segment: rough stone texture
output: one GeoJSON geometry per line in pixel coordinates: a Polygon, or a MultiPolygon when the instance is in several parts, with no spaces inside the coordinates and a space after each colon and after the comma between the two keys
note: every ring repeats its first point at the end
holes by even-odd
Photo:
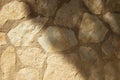
{"type": "Polygon", "coordinates": [[[27,4],[23,2],[13,1],[9,3],[2,7],[1,11],[0,12],[0,18],[1,16],[0,21],[0,25],[2,25],[8,20],[15,20],[20,19],[24,17],[26,17],[30,14],[30,10],[27,4]]]}
{"type": "Polygon", "coordinates": [[[36,18],[29,20],[21,22],[19,25],[9,31],[8,36],[12,44],[16,46],[31,46],[33,41],[34,41],[34,39],[37,34],[45,24],[47,20],[47,18],[43,18],[37,17],[36,18]]]}
{"type": "Polygon", "coordinates": [[[120,0],[106,0],[105,5],[107,6],[104,8],[108,9],[105,11],[116,12],[120,12],[120,0]]]}
{"type": "Polygon", "coordinates": [[[79,36],[79,40],[86,43],[96,43],[101,42],[104,38],[108,30],[104,25],[97,17],[92,15],[88,13],[85,13],[82,20],[80,27],[79,36]]]}
{"type": "Polygon", "coordinates": [[[110,36],[108,40],[104,42],[102,46],[102,50],[104,53],[106,58],[112,58],[116,56],[116,57],[120,59],[120,37],[113,35],[111,36],[110,36]]]}
{"type": "Polygon", "coordinates": [[[0,0],[0,58],[0,80],[120,80],[120,34],[120,0],[0,0]],[[40,15],[42,17],[36,17],[40,15]]]}
{"type": "Polygon", "coordinates": [[[31,66],[35,68],[35,67],[38,68],[42,68],[44,65],[44,63],[46,59],[46,54],[43,52],[44,51],[38,48],[32,47],[28,47],[26,48],[21,48],[17,50],[17,54],[20,59],[20,60],[22,63],[23,64],[27,66],[31,66]]]}
{"type": "Polygon", "coordinates": [[[98,56],[96,52],[91,48],[89,47],[84,47],[82,46],[79,48],[81,60],[84,62],[87,62],[89,64],[93,64],[98,60],[98,56]]]}
{"type": "Polygon", "coordinates": [[[58,0],[38,0],[36,1],[37,11],[35,11],[45,16],[49,16],[47,17],[52,16],[54,15],[57,8],[58,2],[58,0]]]}
{"type": "Polygon", "coordinates": [[[4,45],[7,44],[6,39],[6,34],[2,32],[0,32],[0,45],[4,45]]]}
{"type": "Polygon", "coordinates": [[[56,15],[54,23],[61,26],[70,27],[71,28],[76,26],[79,19],[81,19],[82,13],[83,13],[82,8],[81,10],[79,3],[81,2],[78,0],[72,0],[68,3],[63,4],[63,5],[58,11],[56,15]]]}
{"type": "Polygon", "coordinates": [[[33,68],[22,68],[24,69],[20,69],[18,73],[17,72],[15,80],[41,80],[43,79],[39,79],[39,71],[33,68]]]}
{"type": "MultiPolygon", "coordinates": [[[[47,80],[51,79],[52,80],[85,80],[82,76],[82,74],[77,74],[78,72],[76,67],[72,64],[70,63],[73,63],[75,61],[79,61],[79,57],[78,59],[77,55],[73,54],[66,55],[58,54],[53,54],[49,56],[47,60],[47,67],[43,80],[47,80]],[[66,57],[69,57],[70,59],[68,62],[66,59],[66,57]]],[[[77,62],[76,63],[77,65],[77,62]]]]}
{"type": "Polygon", "coordinates": [[[43,34],[38,40],[39,44],[48,52],[51,51],[49,52],[58,51],[63,51],[68,49],[76,45],[77,45],[77,40],[75,34],[72,30],[58,27],[56,26],[49,26],[43,34]]]}
{"type": "Polygon", "coordinates": [[[111,13],[109,12],[107,13],[103,16],[105,21],[110,25],[111,30],[117,34],[119,34],[120,36],[120,14],[116,13],[111,13]]]}
{"type": "Polygon", "coordinates": [[[117,80],[117,78],[116,74],[117,76],[116,71],[115,64],[111,62],[107,63],[104,67],[105,71],[105,80],[117,80]]]}
{"type": "Polygon", "coordinates": [[[103,6],[103,1],[101,0],[83,0],[83,1],[87,7],[92,13],[97,14],[101,14],[103,6]]]}
{"type": "Polygon", "coordinates": [[[2,80],[12,80],[13,78],[13,76],[15,68],[16,57],[15,53],[15,49],[11,46],[7,47],[5,51],[2,53],[1,58],[1,69],[3,73],[2,80]]]}

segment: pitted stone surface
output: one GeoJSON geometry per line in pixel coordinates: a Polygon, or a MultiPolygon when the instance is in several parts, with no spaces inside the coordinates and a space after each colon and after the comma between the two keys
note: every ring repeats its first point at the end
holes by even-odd
{"type": "Polygon", "coordinates": [[[44,65],[44,63],[46,59],[46,54],[42,51],[44,50],[34,47],[28,47],[24,48],[20,48],[17,50],[17,54],[19,58],[23,65],[24,64],[26,66],[33,66],[31,67],[42,69],[44,65]]]}
{"type": "Polygon", "coordinates": [[[4,74],[2,77],[2,80],[12,80],[13,79],[13,75],[15,70],[15,66],[16,60],[15,50],[12,46],[8,46],[10,47],[7,47],[5,51],[2,53],[1,58],[1,69],[4,74]]]}
{"type": "Polygon", "coordinates": [[[120,14],[118,13],[112,13],[108,12],[103,16],[105,21],[110,25],[111,30],[115,33],[120,35],[120,14]]]}
{"type": "Polygon", "coordinates": [[[85,43],[97,43],[103,41],[103,40],[105,36],[108,31],[108,30],[104,25],[97,17],[90,14],[89,13],[85,13],[82,20],[79,31],[79,40],[85,43]]]}
{"type": "Polygon", "coordinates": [[[6,34],[2,32],[0,32],[0,45],[4,45],[7,44],[6,39],[6,34]]]}
{"type": "Polygon", "coordinates": [[[1,16],[0,21],[0,25],[2,25],[8,20],[15,20],[20,19],[24,17],[26,17],[30,14],[30,10],[28,5],[26,3],[17,1],[11,1],[11,2],[2,7],[1,11],[0,12],[0,18],[1,16]]]}
{"type": "Polygon", "coordinates": [[[92,13],[97,14],[101,14],[103,6],[103,1],[101,0],[83,0],[83,1],[87,7],[92,13]]]}
{"type": "Polygon", "coordinates": [[[42,35],[43,36],[39,37],[38,41],[41,46],[45,49],[45,51],[51,52],[58,51],[63,51],[68,49],[72,47],[77,45],[77,40],[75,34],[71,29],[61,28],[57,26],[49,26],[46,30],[42,35]]]}
{"type": "Polygon", "coordinates": [[[37,34],[45,24],[47,20],[47,18],[43,18],[37,17],[36,18],[29,20],[21,22],[19,25],[12,29],[8,32],[8,36],[12,44],[16,46],[31,46],[33,41],[34,41],[34,39],[37,34]]]}
{"type": "Polygon", "coordinates": [[[76,26],[79,19],[81,19],[82,14],[83,12],[81,8],[80,7],[80,3],[79,5],[80,1],[78,0],[72,0],[68,3],[65,3],[58,11],[56,15],[54,23],[58,25],[65,26],[66,27],[70,27],[71,28],[76,26]]]}
{"type": "Polygon", "coordinates": [[[33,68],[22,68],[24,69],[20,69],[18,73],[17,72],[15,80],[41,80],[43,79],[39,79],[39,71],[33,68]]]}

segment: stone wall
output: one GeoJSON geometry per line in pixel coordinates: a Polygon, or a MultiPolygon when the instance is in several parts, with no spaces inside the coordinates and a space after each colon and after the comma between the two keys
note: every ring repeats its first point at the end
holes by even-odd
{"type": "Polygon", "coordinates": [[[120,80],[120,40],[120,0],[0,0],[0,80],[120,80]]]}

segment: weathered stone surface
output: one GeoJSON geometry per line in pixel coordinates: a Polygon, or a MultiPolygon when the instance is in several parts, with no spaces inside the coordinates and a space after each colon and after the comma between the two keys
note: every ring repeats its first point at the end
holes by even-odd
{"type": "Polygon", "coordinates": [[[104,66],[105,74],[105,80],[117,80],[117,73],[116,75],[117,69],[116,71],[115,64],[110,62],[108,63],[104,66]]]}
{"type": "Polygon", "coordinates": [[[79,0],[72,0],[68,3],[65,3],[58,11],[56,15],[54,23],[58,25],[64,26],[67,27],[71,27],[69,28],[76,26],[79,19],[81,19],[82,14],[83,12],[81,8],[80,10],[80,6],[79,2],[80,4],[79,0]]]}
{"type": "Polygon", "coordinates": [[[58,5],[58,0],[36,0],[36,4],[37,8],[36,10],[38,10],[36,12],[48,17],[51,16],[53,16],[54,15],[58,5]]]}
{"type": "Polygon", "coordinates": [[[62,51],[70,48],[78,44],[77,43],[76,37],[73,31],[69,29],[62,28],[55,26],[49,26],[43,34],[38,40],[39,43],[45,50],[46,51],[50,52],[49,51],[51,52],[56,51],[62,51]]]}
{"type": "Polygon", "coordinates": [[[6,34],[2,32],[0,32],[0,45],[2,45],[7,44],[6,39],[6,34]]]}
{"type": "Polygon", "coordinates": [[[17,72],[15,80],[41,80],[43,79],[39,79],[39,71],[33,68],[22,68],[24,69],[20,69],[18,73],[17,72]]]}
{"type": "Polygon", "coordinates": [[[96,43],[101,42],[104,38],[106,34],[108,31],[108,30],[104,25],[97,17],[87,13],[85,13],[82,20],[80,27],[79,34],[79,40],[85,43],[96,43]]]}
{"type": "Polygon", "coordinates": [[[23,64],[26,66],[29,66],[37,68],[42,68],[44,65],[44,63],[46,59],[46,55],[43,51],[43,50],[40,49],[35,47],[29,47],[25,48],[20,48],[17,50],[17,54],[20,59],[20,60],[22,63],[23,64]]]}
{"type": "Polygon", "coordinates": [[[104,70],[102,60],[100,60],[98,53],[92,48],[90,47],[80,46],[79,51],[80,61],[80,65],[81,63],[82,69],[83,71],[86,76],[85,75],[86,80],[103,80],[104,79],[104,75],[103,74],[104,70]]]}
{"type": "Polygon", "coordinates": [[[105,11],[116,12],[120,12],[120,0],[106,0],[106,4],[105,2],[107,10],[105,11]]]}
{"type": "Polygon", "coordinates": [[[43,18],[37,17],[36,18],[29,20],[21,22],[19,25],[12,29],[8,32],[8,36],[12,44],[16,46],[31,46],[33,41],[34,41],[34,39],[37,34],[45,24],[48,19],[47,18],[43,18]]]}
{"type": "Polygon", "coordinates": [[[90,47],[86,47],[82,46],[79,48],[80,54],[79,53],[80,56],[82,61],[87,63],[88,64],[94,64],[98,59],[98,55],[95,50],[90,47]]]}
{"type": "Polygon", "coordinates": [[[101,14],[103,6],[103,1],[101,0],[83,0],[83,1],[87,7],[92,13],[97,14],[101,14]]]}
{"type": "Polygon", "coordinates": [[[80,60],[77,54],[65,54],[67,55],[61,54],[53,54],[48,56],[47,64],[47,68],[45,72],[45,74],[43,80],[51,80],[49,79],[54,80],[85,80],[81,73],[78,71],[75,65],[76,62],[76,65],[80,65],[79,64],[79,60],[80,60]],[[68,57],[68,61],[67,59],[68,57]],[[78,64],[77,63],[78,61],[78,64]]]}
{"type": "Polygon", "coordinates": [[[107,12],[103,17],[106,23],[107,22],[109,24],[113,32],[120,35],[120,14],[107,12]]]}
{"type": "Polygon", "coordinates": [[[115,56],[120,59],[120,37],[118,37],[113,35],[109,37],[109,39],[104,42],[102,46],[102,51],[104,52],[105,56],[105,58],[114,58],[115,56]]]}
{"type": "Polygon", "coordinates": [[[1,58],[1,69],[4,74],[2,77],[2,80],[13,80],[13,76],[15,68],[16,57],[15,54],[15,50],[12,46],[8,46],[10,47],[6,47],[8,48],[2,53],[1,58]]]}
{"type": "Polygon", "coordinates": [[[3,6],[0,12],[0,18],[1,16],[0,21],[0,25],[3,25],[8,19],[11,20],[15,20],[20,19],[24,17],[26,17],[30,14],[30,10],[27,4],[23,2],[15,1],[11,1],[11,2],[3,6]]]}

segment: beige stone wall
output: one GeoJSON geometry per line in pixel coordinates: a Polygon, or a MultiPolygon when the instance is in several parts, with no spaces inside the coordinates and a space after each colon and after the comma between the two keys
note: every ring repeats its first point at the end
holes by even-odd
{"type": "Polygon", "coordinates": [[[0,0],[0,80],[120,80],[120,22],[120,0],[0,0]]]}

